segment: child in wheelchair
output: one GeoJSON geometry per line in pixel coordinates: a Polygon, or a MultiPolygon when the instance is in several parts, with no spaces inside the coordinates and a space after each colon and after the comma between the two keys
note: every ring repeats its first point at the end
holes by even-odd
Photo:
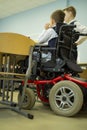
{"type": "MultiPolygon", "coordinates": [[[[34,69],[33,74],[35,75],[39,75],[40,78],[42,78],[42,77],[46,79],[49,79],[54,78],[59,75],[66,73],[73,73],[74,77],[77,73],[82,72],[81,68],[77,65],[75,60],[73,47],[73,43],[78,39],[79,35],[78,33],[74,32],[74,27],[75,26],[71,25],[62,24],[58,33],[59,34],[56,42],[55,47],[45,46],[46,47],[42,46],[35,46],[34,51],[36,51],[38,55],[38,59],[37,57],[33,60],[35,60],[35,66],[33,67],[34,69]],[[49,52],[52,54],[51,59],[47,60],[44,63],[42,55],[44,51],[49,52]],[[42,73],[43,72],[45,73],[42,73]]],[[[59,29],[59,22],[56,27],[58,27],[59,29]]]]}
{"type": "Polygon", "coordinates": [[[58,38],[58,33],[55,31],[57,31],[56,28],[56,24],[61,23],[61,25],[64,21],[65,14],[64,13],[62,10],[57,10],[53,12],[50,17],[50,23],[46,24],[45,27],[45,28],[40,35],[38,39],[38,42],[41,44],[48,42],[48,46],[53,47],[55,47],[55,43],[57,36],[58,38]]]}
{"type": "MultiPolygon", "coordinates": [[[[57,10],[53,12],[50,17],[50,23],[47,23],[44,28],[45,28],[40,35],[38,39],[38,44],[42,44],[41,45],[43,44],[44,46],[44,43],[48,43],[48,46],[51,47],[55,47],[56,41],[58,37],[58,33],[59,27],[57,31],[56,26],[59,22],[61,26],[63,24],[65,15],[63,11],[61,10],[57,10]]],[[[47,61],[51,59],[52,55],[52,51],[50,54],[49,50],[47,53],[46,51],[42,53],[42,55],[43,61],[47,61]]],[[[37,55],[37,52],[34,52],[34,56],[37,55]]]]}

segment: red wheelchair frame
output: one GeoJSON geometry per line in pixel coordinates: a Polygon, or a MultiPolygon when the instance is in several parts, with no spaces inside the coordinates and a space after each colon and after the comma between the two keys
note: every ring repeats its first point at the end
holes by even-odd
{"type": "MultiPolygon", "coordinates": [[[[85,82],[86,81],[81,81],[79,77],[79,80],[74,78],[73,76],[72,78],[70,74],[64,74],[63,76],[59,76],[51,80],[39,80],[31,81],[33,80],[28,80],[28,84],[32,83],[32,84],[36,85],[37,94],[39,98],[42,102],[49,103],[49,100],[46,98],[45,97],[43,94],[42,96],[40,92],[42,91],[43,92],[44,91],[44,87],[46,87],[43,85],[47,84],[51,84],[54,85],[58,82],[60,81],[67,80],[71,81],[77,84],[83,86],[81,87],[87,88],[87,81],[85,82]],[[38,86],[41,85],[42,85],[42,87],[38,86]]],[[[24,81],[23,84],[24,86],[24,81]]]]}

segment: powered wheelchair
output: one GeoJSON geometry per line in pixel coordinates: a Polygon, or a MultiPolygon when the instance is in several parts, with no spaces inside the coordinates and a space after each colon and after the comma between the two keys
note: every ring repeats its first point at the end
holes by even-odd
{"type": "Polygon", "coordinates": [[[22,107],[25,109],[32,109],[33,105],[34,106],[36,99],[36,94],[43,104],[49,104],[51,108],[57,115],[66,116],[73,116],[79,112],[83,106],[87,102],[86,97],[87,99],[87,80],[80,78],[79,73],[83,72],[82,71],[82,70],[78,64],[76,62],[76,54],[75,43],[81,34],[77,32],[75,32],[74,28],[76,27],[73,25],[67,25],[63,24],[65,25],[61,25],[58,33],[58,37],[56,40],[55,46],[54,47],[50,47],[45,45],[34,45],[36,46],[32,47],[31,52],[29,58],[29,66],[27,72],[27,77],[26,84],[24,81],[20,87],[18,97],[18,103],[20,103],[22,92],[23,87],[22,86],[26,85],[27,87],[25,90],[25,95],[22,107]],[[50,58],[46,57],[45,58],[42,56],[44,52],[46,54],[50,53],[51,54],[50,58]],[[28,70],[30,74],[30,76],[29,77],[28,70]],[[36,52],[36,55],[33,54],[36,52]]]}

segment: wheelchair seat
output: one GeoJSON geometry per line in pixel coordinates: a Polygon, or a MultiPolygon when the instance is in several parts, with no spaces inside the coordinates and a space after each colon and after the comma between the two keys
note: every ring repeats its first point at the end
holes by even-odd
{"type": "Polygon", "coordinates": [[[83,72],[80,66],[75,63],[71,61],[67,61],[67,63],[66,63],[69,68],[70,69],[75,72],[80,73],[82,73],[83,72]]]}
{"type": "Polygon", "coordinates": [[[59,58],[57,59],[56,60],[56,61],[51,60],[46,62],[47,63],[43,63],[42,66],[42,67],[44,71],[55,72],[61,72],[59,71],[63,72],[65,70],[61,68],[65,65],[65,61],[59,58]]]}
{"type": "Polygon", "coordinates": [[[82,68],[81,70],[80,66],[73,62],[69,60],[66,62],[63,60],[59,60],[58,62],[50,61],[47,62],[42,64],[42,67],[44,71],[57,72],[61,71],[62,72],[66,71],[65,70],[65,69],[61,67],[64,67],[66,64],[68,68],[73,71],[77,73],[82,73],[82,68]]]}

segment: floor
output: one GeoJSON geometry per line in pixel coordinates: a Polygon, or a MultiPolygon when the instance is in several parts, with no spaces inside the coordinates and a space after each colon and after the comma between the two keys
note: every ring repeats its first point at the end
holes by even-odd
{"type": "MultiPolygon", "coordinates": [[[[33,109],[32,110],[28,110],[26,111],[34,115],[34,119],[32,120],[29,119],[17,113],[10,110],[2,110],[1,108],[0,113],[0,130],[20,130],[18,129],[23,130],[87,130],[87,111],[82,111],[74,117],[68,117],[70,118],[58,116],[53,113],[49,107],[50,106],[45,106],[41,103],[40,102],[36,102],[36,103],[33,109]]],[[[1,104],[0,106],[2,106],[1,104]]]]}

